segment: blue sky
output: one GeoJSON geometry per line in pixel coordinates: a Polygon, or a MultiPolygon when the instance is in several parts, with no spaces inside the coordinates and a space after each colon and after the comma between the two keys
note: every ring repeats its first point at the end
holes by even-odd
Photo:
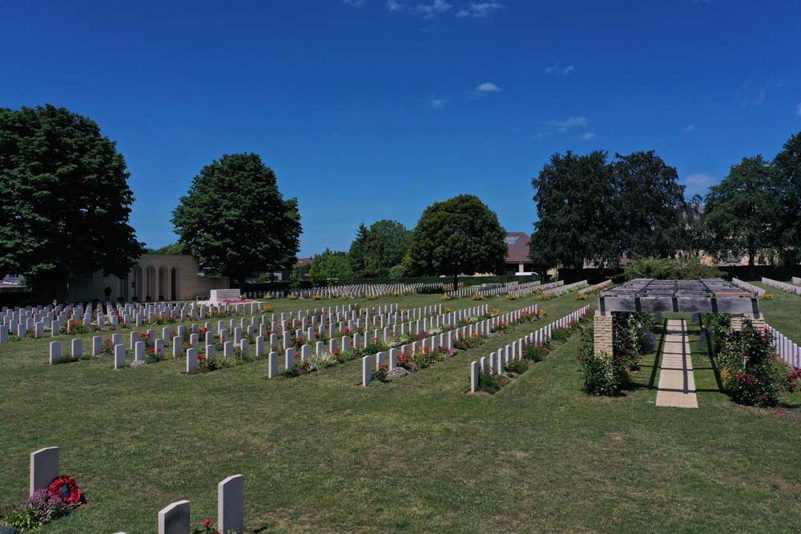
{"type": "Polygon", "coordinates": [[[255,152],[275,171],[284,197],[298,197],[303,227],[300,257],[331,249],[347,250],[360,223],[393,218],[413,228],[426,205],[463,193],[476,194],[495,211],[506,230],[530,232],[537,214],[530,182],[554,152],[606,150],[611,154],[653,149],[677,169],[690,194],[703,193],[744,156],[773,156],[791,135],[801,130],[801,3],[794,0],[609,0],[476,0],[301,0],[154,2],[0,0],[0,106],[14,108],[52,103],[93,118],[126,158],[136,199],[131,218],[140,240],[155,248],[175,241],[170,214],[201,168],[226,153],[255,152]]]}

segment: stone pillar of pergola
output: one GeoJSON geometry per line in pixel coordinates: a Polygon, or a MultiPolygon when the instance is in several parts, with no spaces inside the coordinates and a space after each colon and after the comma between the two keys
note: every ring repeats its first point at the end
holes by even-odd
{"type": "Polygon", "coordinates": [[[614,288],[601,292],[599,299],[599,304],[594,317],[594,351],[597,356],[603,353],[613,355],[613,312],[649,312],[728,313],[732,314],[732,329],[740,330],[745,320],[750,320],[759,331],[764,332],[765,323],[759,310],[757,295],[743,290],[721,279],[691,280],[670,280],[636,279],[614,288]]]}

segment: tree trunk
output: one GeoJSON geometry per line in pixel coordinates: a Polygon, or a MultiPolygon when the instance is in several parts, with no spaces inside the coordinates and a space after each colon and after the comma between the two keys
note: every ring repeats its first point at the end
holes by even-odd
{"type": "Polygon", "coordinates": [[[458,289],[458,274],[454,274],[453,282],[454,284],[454,291],[458,289]]]}

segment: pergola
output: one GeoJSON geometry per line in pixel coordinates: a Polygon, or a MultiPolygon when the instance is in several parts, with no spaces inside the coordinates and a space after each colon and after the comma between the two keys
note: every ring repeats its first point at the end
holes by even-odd
{"type": "Polygon", "coordinates": [[[728,313],[745,317],[755,320],[761,320],[758,296],[740,288],[722,279],[682,280],[634,279],[622,285],[600,292],[599,303],[594,320],[595,351],[611,354],[613,345],[612,330],[612,312],[647,312],[728,313]]]}

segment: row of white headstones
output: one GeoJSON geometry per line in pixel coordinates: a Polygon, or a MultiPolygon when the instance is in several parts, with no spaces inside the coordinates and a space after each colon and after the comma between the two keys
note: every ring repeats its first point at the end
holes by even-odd
{"type": "MultiPolygon", "coordinates": [[[[319,318],[320,327],[326,323],[329,327],[329,337],[333,336],[332,323],[347,321],[347,328],[353,328],[353,321],[359,327],[371,324],[379,324],[383,327],[388,315],[395,315],[395,323],[404,318],[421,318],[433,313],[439,304],[411,310],[401,310],[398,304],[367,308],[352,304],[350,305],[280,313],[280,324],[282,329],[287,327],[294,328],[300,323],[300,328],[305,331],[309,325],[316,326],[319,318]]],[[[36,337],[42,337],[47,328],[43,318],[36,319],[37,310],[24,309],[26,310],[11,311],[7,314],[13,314],[9,320],[12,328],[17,328],[22,339],[31,328],[36,332],[36,337]]],[[[240,318],[241,328],[259,324],[258,316],[240,318]]],[[[261,323],[274,325],[271,331],[276,332],[276,314],[272,313],[269,322],[266,315],[261,315],[261,323]]],[[[0,325],[0,342],[7,341],[9,330],[0,325]]],[[[54,320],[51,329],[52,337],[59,335],[60,325],[54,320]]],[[[106,324],[103,314],[98,314],[97,323],[99,328],[106,324]]],[[[231,329],[235,328],[235,318],[230,319],[231,329]]],[[[249,310],[240,310],[232,313],[240,314],[249,310]]],[[[345,325],[339,324],[338,329],[343,329],[345,325]]],[[[137,327],[142,322],[137,321],[137,327]]],[[[110,315],[116,319],[117,315],[110,315]]],[[[206,327],[211,328],[209,322],[206,327]]],[[[217,322],[222,325],[223,321],[217,322]]]]}
{"type": "MultiPolygon", "coordinates": [[[[382,329],[375,329],[373,338],[386,342],[399,335],[411,334],[419,335],[430,328],[435,329],[452,326],[465,319],[489,312],[486,304],[442,314],[442,306],[438,304],[401,312],[392,306],[384,309],[387,313],[372,317],[374,325],[387,325],[382,329]],[[408,322],[396,323],[410,317],[419,317],[408,322]]],[[[282,350],[289,360],[294,360],[294,344],[288,322],[285,318],[281,323],[270,322],[270,329],[282,333],[280,346],[278,333],[266,337],[267,322],[260,323],[260,335],[255,338],[255,357],[263,357],[266,351],[265,341],[269,340],[270,349],[282,350]]],[[[141,340],[138,332],[130,332],[128,349],[122,344],[123,334],[116,333],[110,336],[116,368],[124,367],[127,350],[134,351],[134,364],[144,363],[146,343],[141,340]]],[[[255,332],[255,324],[250,324],[246,329],[246,339],[239,327],[233,327],[233,341],[229,340],[229,333],[223,321],[218,321],[217,330],[223,343],[223,357],[232,357],[236,345],[244,354],[249,355],[251,337],[255,332]]],[[[156,338],[156,331],[152,329],[146,332],[148,339],[153,340],[153,350],[163,356],[167,344],[171,343],[174,359],[183,356],[186,327],[180,325],[173,336],[171,327],[162,328],[162,338],[156,338]]],[[[357,333],[352,336],[342,336],[341,346],[336,337],[331,336],[328,349],[330,353],[351,348],[367,348],[371,337],[357,333]]],[[[301,329],[295,330],[296,338],[303,340],[301,355],[304,360],[311,356],[311,346],[317,333],[323,333],[323,324],[317,327],[309,327],[305,332],[301,329]]],[[[213,323],[206,323],[205,346],[207,356],[215,356],[213,323]]],[[[366,315],[362,318],[338,323],[339,332],[368,325],[370,317],[366,315]]],[[[51,341],[49,363],[54,364],[64,359],[61,341],[51,341]]],[[[71,339],[71,360],[79,359],[83,354],[83,339],[71,339]]],[[[192,333],[189,337],[190,348],[198,349],[200,345],[200,325],[191,325],[192,333]]],[[[91,355],[98,356],[102,353],[104,340],[102,336],[92,336],[91,355]]],[[[196,370],[197,352],[193,353],[188,351],[188,371],[196,370]]],[[[323,342],[315,342],[315,351],[318,355],[326,351],[323,342]]],[[[333,323],[329,323],[329,333],[333,334],[333,323]]],[[[305,315],[299,323],[305,326],[305,315]]],[[[259,318],[253,316],[253,323],[259,318]]],[[[243,326],[246,318],[241,318],[243,326]]],[[[262,316],[263,322],[268,317],[262,316]]]]}
{"type": "Polygon", "coordinates": [[[157,319],[167,318],[171,323],[194,319],[202,320],[213,314],[254,314],[260,310],[260,303],[208,305],[195,303],[168,303],[129,304],[112,306],[110,302],[95,309],[91,303],[86,305],[62,305],[38,307],[12,308],[5,307],[0,314],[0,342],[6,342],[10,333],[24,338],[31,332],[36,338],[43,337],[48,331],[52,337],[61,335],[61,325],[66,325],[67,334],[71,334],[71,326],[76,323],[85,326],[95,325],[100,330],[121,327],[139,327],[153,322],[157,319]]]}
{"type": "Polygon", "coordinates": [[[414,343],[390,349],[388,353],[378,352],[375,356],[367,355],[362,358],[362,386],[366,387],[371,383],[374,360],[376,369],[383,365],[387,365],[387,371],[391,371],[398,366],[398,358],[400,354],[428,349],[433,351],[441,348],[449,351],[453,349],[454,342],[462,338],[474,335],[483,336],[489,335],[495,327],[502,323],[518,323],[525,312],[538,313],[538,305],[533,305],[472,323],[414,343]]]}
{"type": "Polygon", "coordinates": [[[548,341],[552,336],[553,331],[560,328],[566,328],[573,323],[578,321],[590,308],[589,304],[569,314],[518,339],[486,357],[470,362],[470,391],[474,393],[479,389],[479,375],[488,372],[495,374],[500,374],[508,363],[514,359],[522,360],[526,346],[533,344],[542,344],[548,341]]]}
{"type": "Polygon", "coordinates": [[[399,283],[397,284],[350,284],[328,287],[315,287],[307,289],[301,289],[291,290],[283,294],[293,295],[302,298],[358,298],[370,296],[377,297],[383,297],[395,295],[403,295],[414,294],[423,289],[437,285],[442,288],[442,284],[419,283],[407,284],[399,283]]]}
{"type": "MultiPolygon", "coordinates": [[[[227,533],[232,531],[238,534],[242,534],[244,530],[244,475],[238,474],[230,476],[219,482],[217,487],[218,495],[217,530],[227,533]]],[[[47,488],[54,479],[59,476],[59,461],[60,452],[59,447],[54,446],[38,450],[30,454],[30,495],[34,494],[37,490],[47,488]]],[[[189,534],[191,530],[190,515],[191,509],[190,500],[181,500],[170,504],[158,512],[158,534],[189,534]]],[[[116,534],[125,534],[123,531],[116,534]]]]}
{"type": "Polygon", "coordinates": [[[792,280],[792,284],[789,284],[768,278],[762,277],[761,282],[772,287],[779,289],[786,292],[792,293],[797,295],[801,295],[801,278],[793,277],[792,280]]]}

